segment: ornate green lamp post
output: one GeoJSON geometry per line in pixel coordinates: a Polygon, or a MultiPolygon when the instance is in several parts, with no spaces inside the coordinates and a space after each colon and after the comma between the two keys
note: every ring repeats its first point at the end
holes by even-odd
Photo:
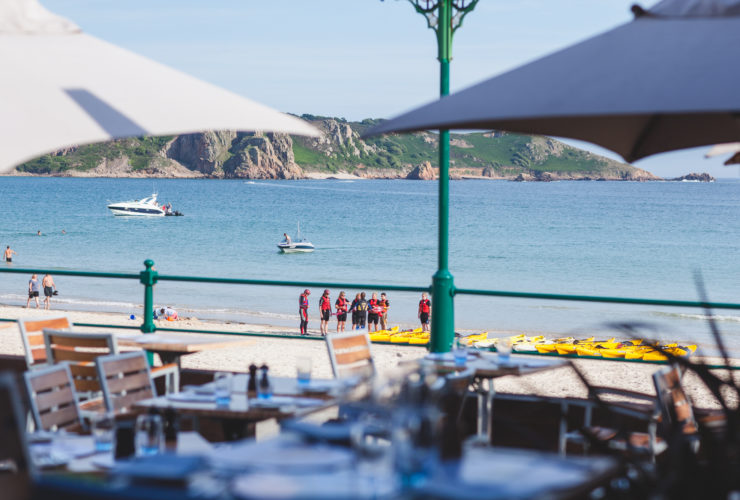
{"type": "MultiPolygon", "coordinates": [[[[438,223],[438,271],[433,275],[432,288],[433,302],[430,347],[431,352],[445,352],[450,351],[454,337],[454,288],[453,277],[448,268],[449,218],[449,164],[450,142],[449,130],[439,130],[439,182],[438,223]]],[[[429,28],[433,29],[436,33],[440,66],[440,96],[449,95],[451,49],[453,36],[457,29],[461,27],[464,17],[475,8],[479,0],[407,0],[412,4],[416,11],[425,17],[429,28]]]]}

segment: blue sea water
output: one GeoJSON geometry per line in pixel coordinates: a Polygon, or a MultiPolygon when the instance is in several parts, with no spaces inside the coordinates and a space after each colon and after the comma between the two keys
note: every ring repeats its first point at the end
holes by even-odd
{"type": "MultiPolygon", "coordinates": [[[[0,244],[18,251],[13,267],[138,272],[149,257],[163,274],[293,280],[428,285],[436,267],[437,184],[433,182],[311,180],[289,181],[101,179],[0,177],[0,244]],[[105,207],[108,202],[142,198],[154,191],[186,216],[147,219],[113,217],[105,207]],[[276,246],[284,231],[293,234],[300,220],[302,232],[318,247],[313,254],[279,255],[276,246]]],[[[740,267],[740,180],[705,183],[655,182],[581,182],[517,183],[501,181],[452,181],[451,186],[450,233],[450,267],[458,287],[540,292],[696,300],[695,272],[701,272],[711,301],[738,302],[740,267]]],[[[580,335],[608,332],[610,321],[642,321],[656,325],[656,337],[711,343],[703,311],[649,306],[622,306],[493,298],[456,298],[456,325],[459,329],[524,331],[580,335]]],[[[296,326],[298,289],[161,282],[155,289],[155,303],[175,306],[186,316],[296,326]]],[[[59,307],[141,314],[142,287],[135,282],[57,277],[59,307]]],[[[391,293],[390,319],[392,324],[415,325],[418,294],[391,293]]],[[[0,273],[0,303],[24,305],[28,276],[0,273]]],[[[740,349],[740,311],[713,311],[730,344],[740,349]]],[[[311,307],[315,310],[321,290],[314,290],[311,307]]]]}

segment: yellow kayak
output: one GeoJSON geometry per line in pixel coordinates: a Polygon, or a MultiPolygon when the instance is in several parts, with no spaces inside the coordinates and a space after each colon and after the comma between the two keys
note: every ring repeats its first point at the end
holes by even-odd
{"type": "Polygon", "coordinates": [[[576,344],[555,344],[555,348],[559,355],[565,355],[574,354],[576,351],[576,344]]]}
{"type": "Polygon", "coordinates": [[[597,349],[592,347],[586,346],[576,346],[576,353],[580,356],[601,356],[601,349],[597,349]]]}

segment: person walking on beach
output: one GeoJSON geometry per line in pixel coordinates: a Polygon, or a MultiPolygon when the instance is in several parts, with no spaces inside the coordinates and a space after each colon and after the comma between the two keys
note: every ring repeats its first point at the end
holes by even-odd
{"type": "Polygon", "coordinates": [[[50,301],[55,291],[55,284],[53,278],[48,274],[46,274],[43,279],[42,283],[44,294],[44,309],[50,309],[50,301]]]}
{"type": "Polygon", "coordinates": [[[364,329],[366,326],[367,315],[368,305],[365,292],[361,292],[360,296],[360,300],[356,308],[358,314],[358,318],[357,329],[364,329]]]}
{"type": "Polygon", "coordinates": [[[4,252],[4,259],[7,263],[11,263],[13,255],[18,255],[15,251],[11,249],[9,244],[4,252]]]}
{"type": "Polygon", "coordinates": [[[380,298],[380,304],[382,308],[382,312],[380,316],[380,321],[381,329],[384,330],[388,329],[387,314],[389,306],[389,301],[387,298],[386,293],[382,292],[380,298]]]}
{"type": "Polygon", "coordinates": [[[431,308],[431,303],[428,298],[427,293],[422,293],[422,297],[419,303],[418,314],[421,324],[423,332],[429,332],[429,319],[431,308]]]}
{"type": "Polygon", "coordinates": [[[368,329],[369,332],[377,331],[378,329],[379,316],[382,311],[382,307],[380,305],[377,297],[377,293],[373,293],[372,297],[368,303],[368,313],[367,317],[368,329]]]}
{"type": "Polygon", "coordinates": [[[30,303],[31,299],[35,299],[36,304],[36,308],[40,307],[39,299],[40,283],[38,279],[36,274],[33,274],[28,284],[28,298],[27,303],[25,307],[28,308],[30,303]]]}
{"type": "Polygon", "coordinates": [[[345,292],[341,290],[339,297],[335,302],[335,306],[337,318],[337,332],[344,332],[348,309],[349,303],[345,296],[345,292]]]}
{"type": "Polygon", "coordinates": [[[300,334],[303,336],[308,335],[308,312],[309,302],[308,297],[311,291],[306,288],[299,298],[299,305],[300,327],[300,334]]]}
{"type": "Polygon", "coordinates": [[[329,319],[332,313],[331,310],[330,293],[327,288],[319,301],[320,317],[320,328],[321,334],[325,336],[328,332],[328,325],[329,319]]]}

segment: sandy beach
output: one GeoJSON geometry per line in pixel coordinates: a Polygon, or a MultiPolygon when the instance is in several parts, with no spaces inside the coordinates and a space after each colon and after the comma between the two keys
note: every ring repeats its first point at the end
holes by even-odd
{"type": "MultiPolygon", "coordinates": [[[[311,339],[282,338],[250,336],[251,342],[244,345],[201,352],[182,357],[182,368],[245,372],[249,363],[268,364],[274,376],[295,376],[295,359],[302,356],[311,357],[313,362],[313,376],[319,378],[333,377],[325,343],[318,335],[318,330],[312,330],[311,339]]],[[[594,360],[575,360],[574,364],[593,385],[622,388],[654,395],[651,375],[660,367],[656,365],[594,360]]],[[[506,377],[496,380],[496,391],[556,397],[587,397],[587,390],[570,367],[563,368],[524,377],[506,377]]],[[[73,323],[89,323],[138,326],[142,319],[131,320],[123,314],[54,310],[28,309],[17,307],[1,306],[0,317],[9,319],[26,318],[43,318],[64,315],[69,317],[73,323]]],[[[163,327],[277,334],[296,334],[295,330],[278,327],[228,322],[217,322],[188,319],[174,322],[158,321],[158,326],[163,327]]],[[[379,373],[389,375],[396,369],[400,362],[422,358],[427,352],[425,347],[401,345],[373,345],[372,354],[379,373]]],[[[683,382],[697,407],[716,408],[720,405],[694,374],[687,374],[683,382]]],[[[23,355],[23,348],[17,327],[0,328],[0,354],[23,355]]],[[[116,336],[138,334],[138,329],[110,329],[116,336]]],[[[103,328],[88,328],[76,327],[75,330],[91,332],[107,331],[103,328]]],[[[246,337],[227,335],[216,335],[225,340],[246,337]]],[[[704,358],[707,363],[721,363],[717,358],[704,358]]],[[[180,336],[204,334],[187,334],[178,332],[172,334],[180,336]]],[[[737,405],[737,398],[731,398],[732,406],[737,405]]],[[[732,360],[733,364],[740,364],[740,360],[732,360]]]]}

